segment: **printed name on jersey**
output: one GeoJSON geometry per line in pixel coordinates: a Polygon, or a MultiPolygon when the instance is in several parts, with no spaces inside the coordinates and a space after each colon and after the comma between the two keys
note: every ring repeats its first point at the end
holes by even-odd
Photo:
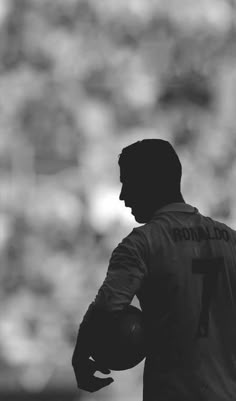
{"type": "Polygon", "coordinates": [[[199,226],[195,227],[191,227],[173,228],[172,231],[172,236],[174,241],[176,242],[185,240],[189,241],[190,240],[199,242],[203,240],[223,240],[227,242],[229,241],[229,234],[227,230],[225,229],[220,229],[216,227],[214,227],[211,231],[208,227],[204,226],[199,226]]]}

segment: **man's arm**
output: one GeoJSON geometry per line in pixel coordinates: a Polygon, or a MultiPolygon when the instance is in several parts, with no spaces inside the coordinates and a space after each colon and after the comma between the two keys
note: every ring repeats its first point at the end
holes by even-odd
{"type": "Polygon", "coordinates": [[[72,364],[74,371],[77,383],[78,388],[85,390],[89,392],[94,392],[110,384],[114,381],[112,377],[106,378],[99,378],[93,375],[96,371],[100,371],[102,373],[107,374],[111,373],[110,370],[105,367],[98,364],[97,362],[90,359],[91,351],[92,339],[92,335],[96,332],[96,328],[103,314],[103,312],[96,307],[94,302],[92,302],[89,307],[80,325],[78,333],[75,347],[72,358],[72,364]]]}
{"type": "Polygon", "coordinates": [[[113,251],[110,258],[106,277],[98,292],[94,302],[101,310],[115,312],[121,311],[132,302],[133,299],[140,289],[144,280],[148,273],[148,253],[146,237],[142,231],[135,228],[128,236],[123,239],[113,251]]]}
{"type": "MultiPolygon", "coordinates": [[[[92,335],[96,330],[97,325],[104,319],[115,319],[124,308],[131,303],[132,299],[141,287],[143,280],[147,273],[146,254],[146,247],[144,234],[135,228],[115,249],[112,253],[106,277],[94,301],[90,305],[86,313],[80,326],[76,344],[72,359],[74,369],[81,364],[85,364],[90,356],[92,340],[92,335]]],[[[99,380],[109,380],[109,378],[99,380]]]]}

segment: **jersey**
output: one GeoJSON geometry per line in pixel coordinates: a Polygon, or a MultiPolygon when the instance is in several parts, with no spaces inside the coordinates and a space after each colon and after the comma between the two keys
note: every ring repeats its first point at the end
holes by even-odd
{"type": "Polygon", "coordinates": [[[149,222],[133,229],[131,233],[121,241],[111,254],[106,277],[96,296],[94,303],[107,310],[116,311],[131,303],[133,296],[137,296],[143,313],[148,346],[143,375],[143,401],[232,401],[236,399],[236,251],[236,231],[222,223],[200,214],[197,208],[185,203],[171,203],[156,211],[149,222]]]}

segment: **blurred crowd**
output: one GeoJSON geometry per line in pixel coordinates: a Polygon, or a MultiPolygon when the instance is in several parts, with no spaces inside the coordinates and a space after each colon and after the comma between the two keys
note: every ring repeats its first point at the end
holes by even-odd
{"type": "MultiPolygon", "coordinates": [[[[236,226],[236,124],[235,120],[236,94],[236,2],[223,0],[124,0],[0,0],[0,291],[0,388],[39,392],[51,387],[76,388],[71,365],[71,356],[79,324],[86,310],[104,279],[112,250],[137,224],[119,198],[120,187],[118,157],[124,147],[133,142],[146,138],[162,138],[170,141],[179,155],[183,166],[182,192],[186,202],[195,205],[201,212],[232,226],[236,226]]],[[[143,364],[130,371],[115,374],[117,383],[90,398],[87,394],[80,395],[88,400],[105,399],[112,394],[112,400],[141,400],[143,364]]]]}

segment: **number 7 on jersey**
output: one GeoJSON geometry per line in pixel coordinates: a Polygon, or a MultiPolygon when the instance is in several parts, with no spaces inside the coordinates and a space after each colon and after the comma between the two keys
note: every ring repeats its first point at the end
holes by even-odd
{"type": "Polygon", "coordinates": [[[209,313],[211,302],[213,297],[216,293],[217,289],[217,284],[219,273],[223,271],[224,265],[224,257],[218,257],[216,258],[206,258],[208,259],[197,258],[192,260],[192,273],[195,274],[202,275],[202,285],[201,308],[200,315],[198,325],[197,333],[197,337],[208,337],[209,319],[209,313]]]}

